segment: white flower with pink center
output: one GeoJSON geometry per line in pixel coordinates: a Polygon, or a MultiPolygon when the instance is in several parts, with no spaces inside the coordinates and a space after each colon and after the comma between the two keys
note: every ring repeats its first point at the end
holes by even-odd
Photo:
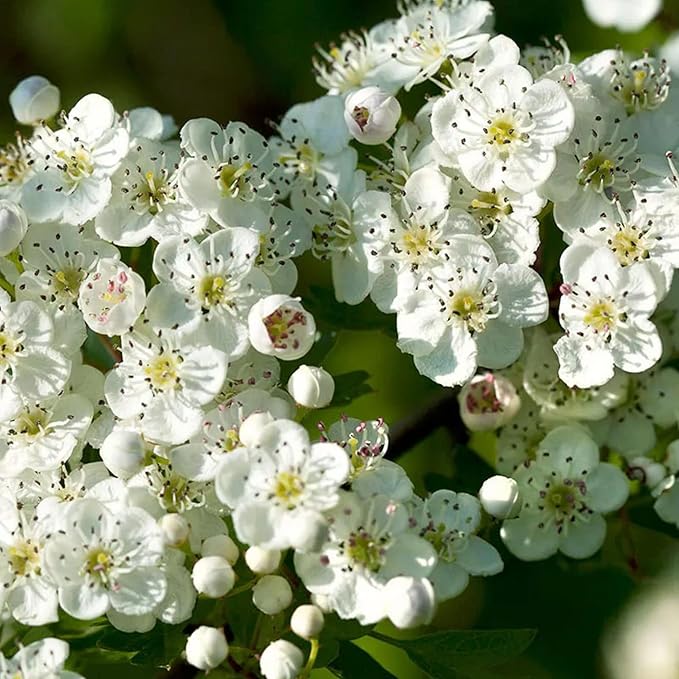
{"type": "Polygon", "coordinates": [[[146,301],[145,286],[143,279],[123,263],[112,259],[102,259],[98,264],[95,270],[87,276],[81,287],[78,302],[79,307],[88,326],[95,332],[109,336],[120,335],[133,325],[143,310],[146,301]]]}

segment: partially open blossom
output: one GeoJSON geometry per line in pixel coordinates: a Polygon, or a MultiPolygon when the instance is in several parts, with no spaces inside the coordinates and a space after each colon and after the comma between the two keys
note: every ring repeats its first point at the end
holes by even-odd
{"type": "Polygon", "coordinates": [[[395,132],[401,113],[401,106],[395,97],[378,87],[370,86],[361,89],[349,95],[345,102],[344,118],[351,134],[357,141],[369,145],[374,145],[386,142],[395,132]]]}
{"type": "Polygon", "coordinates": [[[59,109],[60,101],[60,93],[58,88],[42,76],[34,75],[19,82],[10,95],[10,105],[14,116],[18,122],[28,125],[35,125],[56,115],[59,109]]]}
{"type": "Polygon", "coordinates": [[[458,397],[460,405],[460,415],[465,425],[472,431],[485,431],[499,428],[512,419],[520,409],[521,401],[511,381],[501,375],[494,374],[489,372],[475,376],[470,382],[463,387],[458,397]]]}
{"type": "Polygon", "coordinates": [[[17,248],[26,233],[28,226],[27,218],[22,208],[17,204],[7,200],[0,200],[0,256],[7,255],[17,248]]]}
{"type": "Polygon", "coordinates": [[[322,368],[318,367],[302,365],[290,377],[287,387],[290,394],[298,405],[309,408],[323,408],[331,403],[334,393],[334,382],[332,376],[322,368]]]}

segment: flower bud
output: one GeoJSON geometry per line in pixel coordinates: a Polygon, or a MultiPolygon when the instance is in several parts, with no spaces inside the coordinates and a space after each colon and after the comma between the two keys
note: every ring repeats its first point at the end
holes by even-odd
{"type": "Polygon", "coordinates": [[[207,671],[216,668],[224,662],[228,656],[229,648],[223,630],[217,628],[206,626],[201,626],[192,632],[187,641],[185,649],[186,660],[192,666],[200,670],[207,671]]]}
{"type": "Polygon", "coordinates": [[[135,431],[121,430],[114,430],[104,440],[100,449],[100,457],[109,471],[116,476],[122,479],[128,479],[138,472],[144,467],[149,450],[147,445],[142,436],[135,431]]]}
{"type": "Polygon", "coordinates": [[[83,314],[84,321],[94,332],[109,336],[120,335],[133,325],[141,313],[146,303],[145,285],[143,279],[125,264],[115,259],[107,258],[99,261],[95,270],[86,277],[80,287],[78,305],[83,314]]]}
{"type": "Polygon", "coordinates": [[[396,98],[376,86],[369,86],[361,89],[348,96],[345,103],[344,119],[352,136],[359,142],[369,145],[375,145],[384,143],[394,134],[401,114],[401,106],[396,98]]]}
{"type": "Polygon", "coordinates": [[[288,391],[298,405],[309,408],[322,408],[330,404],[334,395],[334,381],[331,375],[322,368],[312,366],[300,365],[290,377],[287,386],[288,391]]]}
{"type": "Polygon", "coordinates": [[[221,598],[231,590],[235,583],[235,575],[231,566],[227,560],[219,556],[210,556],[199,559],[194,566],[192,572],[192,579],[194,586],[199,593],[211,598],[221,598]]]}
{"type": "Polygon", "coordinates": [[[640,456],[630,460],[627,474],[630,479],[639,481],[648,488],[653,489],[659,485],[668,475],[668,470],[664,465],[646,457],[640,456]]]}
{"type": "Polygon", "coordinates": [[[387,584],[384,591],[386,612],[388,617],[395,626],[401,629],[408,629],[431,623],[435,611],[436,603],[433,587],[427,578],[419,578],[400,576],[391,579],[387,584]]]}
{"type": "Polygon", "coordinates": [[[266,575],[259,579],[253,589],[252,601],[256,607],[262,612],[268,615],[274,615],[286,609],[292,602],[293,594],[290,585],[286,579],[278,575],[266,575]]]}
{"type": "Polygon", "coordinates": [[[258,442],[260,434],[264,427],[274,421],[275,418],[267,411],[263,412],[257,412],[250,415],[243,421],[239,429],[239,438],[241,443],[247,447],[254,447],[258,442]]]}
{"type": "Polygon", "coordinates": [[[278,568],[281,558],[281,552],[277,550],[267,550],[257,546],[252,546],[245,552],[245,560],[247,565],[253,573],[265,575],[272,573],[278,568]]]}
{"type": "Polygon", "coordinates": [[[308,640],[318,637],[322,631],[324,626],[324,618],[323,613],[319,607],[314,605],[302,605],[296,608],[291,617],[290,623],[293,633],[302,638],[308,640]]]}
{"type": "Polygon", "coordinates": [[[517,482],[511,478],[499,475],[496,475],[489,478],[483,483],[479,493],[479,500],[484,509],[489,515],[502,520],[517,517],[520,507],[520,496],[517,482]]]}
{"type": "Polygon", "coordinates": [[[481,375],[477,375],[467,384],[463,388],[458,397],[461,418],[470,431],[486,431],[496,429],[504,425],[515,416],[521,405],[520,399],[512,383],[504,377],[489,372],[481,375]]]}
{"type": "Polygon", "coordinates": [[[188,523],[184,517],[179,514],[174,513],[165,515],[160,519],[159,523],[166,544],[172,547],[177,547],[181,545],[185,542],[189,535],[190,528],[188,523]]]}
{"type": "Polygon", "coordinates": [[[0,256],[5,256],[9,254],[19,246],[27,230],[28,224],[25,213],[20,206],[8,200],[0,200],[0,256]]]}
{"type": "Polygon", "coordinates": [[[54,116],[58,112],[60,104],[60,94],[59,89],[42,76],[35,75],[27,78],[18,83],[10,95],[9,100],[13,115],[18,122],[27,125],[35,125],[54,116]]]}
{"type": "Polygon", "coordinates": [[[236,544],[228,535],[218,534],[207,538],[202,542],[201,549],[201,554],[203,557],[216,556],[224,558],[232,567],[238,560],[240,553],[236,544]]]}
{"type": "Polygon", "coordinates": [[[250,342],[255,349],[262,354],[275,356],[283,360],[297,360],[309,352],[315,340],[316,328],[313,316],[304,309],[298,299],[287,295],[275,294],[262,299],[251,308],[248,317],[248,326],[250,342]]]}
{"type": "Polygon", "coordinates": [[[290,642],[282,639],[270,643],[264,650],[260,657],[260,670],[265,679],[296,679],[301,671],[304,663],[304,656],[301,650],[290,642]]]}

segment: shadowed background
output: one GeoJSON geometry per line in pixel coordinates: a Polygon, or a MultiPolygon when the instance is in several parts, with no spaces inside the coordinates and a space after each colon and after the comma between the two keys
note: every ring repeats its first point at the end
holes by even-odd
{"type": "MultiPolygon", "coordinates": [[[[259,0],[255,3],[213,0],[0,0],[2,23],[0,45],[0,136],[9,141],[14,127],[6,97],[19,79],[37,72],[61,87],[63,107],[67,109],[82,95],[94,90],[111,98],[119,111],[146,104],[173,115],[179,124],[192,117],[207,116],[220,122],[239,119],[268,134],[267,120],[278,120],[291,104],[321,95],[310,68],[315,43],[326,45],[347,29],[368,27],[395,13],[393,0],[350,1],[346,0],[259,0]]],[[[526,679],[586,679],[600,675],[598,656],[602,630],[625,602],[634,585],[620,545],[623,528],[612,525],[610,541],[602,554],[582,565],[556,558],[538,565],[518,564],[508,556],[506,573],[489,581],[475,580],[464,595],[445,606],[435,624],[440,627],[536,627],[540,634],[527,656],[508,668],[504,676],[526,679]]],[[[392,424],[411,413],[436,392],[431,384],[417,375],[410,359],[400,354],[389,336],[376,332],[344,332],[324,365],[334,373],[360,369],[369,371],[374,392],[355,401],[349,412],[364,419],[382,416],[392,424]]],[[[620,44],[635,50],[655,47],[663,38],[660,21],[639,35],[627,36],[597,28],[586,20],[578,0],[496,0],[497,29],[521,43],[537,43],[541,37],[563,34],[576,55],[620,44]]],[[[406,455],[406,465],[423,493],[424,472],[453,476],[454,466],[449,437],[440,431],[406,455]]],[[[671,544],[663,534],[638,527],[634,535],[638,552],[653,555],[643,567],[652,570],[671,544]]],[[[413,679],[423,676],[396,653],[373,641],[370,648],[399,679],[413,679]]],[[[303,290],[312,280],[327,280],[327,272],[306,257],[300,286],[303,290]]],[[[101,679],[114,675],[111,668],[102,668],[101,679]]],[[[337,411],[323,414],[331,422],[337,411]]]]}

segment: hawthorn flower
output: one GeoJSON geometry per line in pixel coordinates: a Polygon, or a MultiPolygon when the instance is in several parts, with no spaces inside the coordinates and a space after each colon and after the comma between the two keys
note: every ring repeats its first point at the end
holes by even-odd
{"type": "Polygon", "coordinates": [[[38,402],[57,395],[65,385],[70,373],[71,361],[53,347],[54,327],[47,313],[33,301],[12,302],[7,294],[0,289],[0,421],[7,421],[19,413],[24,402],[38,402]]]}
{"type": "Polygon", "coordinates": [[[629,268],[620,266],[615,254],[607,249],[578,244],[570,246],[561,257],[561,270],[564,281],[559,309],[560,322],[566,333],[556,344],[554,349],[560,361],[559,377],[568,385],[583,388],[602,385],[613,377],[615,365],[627,372],[638,373],[652,367],[662,355],[662,344],[655,326],[649,318],[659,302],[660,295],[653,272],[642,263],[629,268]]]}
{"type": "Polygon", "coordinates": [[[478,365],[496,369],[508,366],[518,358],[523,348],[523,327],[539,324],[546,319],[548,303],[544,284],[538,274],[529,268],[518,265],[498,264],[492,249],[478,236],[457,235],[450,239],[451,256],[447,264],[431,271],[426,283],[412,293],[396,315],[400,349],[413,355],[418,371],[445,386],[461,385],[472,377],[478,365]]]}
{"type": "Polygon", "coordinates": [[[195,209],[207,214],[224,227],[247,226],[261,218],[261,212],[277,193],[270,179],[273,171],[273,158],[267,141],[258,133],[239,122],[232,122],[223,128],[206,117],[187,121],[180,133],[182,149],[190,156],[181,163],[178,172],[178,183],[182,194],[195,209]]]}
{"type": "Polygon", "coordinates": [[[437,601],[443,601],[457,596],[467,587],[470,575],[493,575],[499,573],[503,568],[501,557],[494,547],[476,535],[481,523],[481,510],[479,502],[476,498],[465,493],[456,493],[446,490],[438,490],[414,509],[413,521],[420,536],[429,542],[436,551],[438,558],[435,568],[427,577],[432,582],[437,601]]]}
{"type": "Polygon", "coordinates": [[[623,472],[611,464],[599,461],[598,447],[582,429],[572,426],[561,426],[549,433],[540,445],[535,459],[516,470],[514,477],[519,486],[522,504],[518,517],[504,521],[500,535],[508,549],[520,559],[529,561],[545,559],[559,551],[572,558],[580,559],[589,557],[602,546],[606,532],[606,523],[601,514],[619,509],[628,497],[628,482],[623,472]]]}
{"type": "Polygon", "coordinates": [[[17,132],[15,142],[0,147],[0,198],[19,203],[21,199],[21,192],[23,186],[32,174],[33,164],[27,140],[17,132]]]}
{"type": "Polygon", "coordinates": [[[504,186],[519,193],[527,193],[541,186],[551,175],[556,165],[556,147],[568,139],[574,127],[574,109],[568,97],[557,84],[547,79],[535,81],[527,70],[519,66],[509,66],[502,69],[493,70],[470,85],[451,91],[435,103],[432,113],[432,131],[435,139],[444,151],[455,157],[465,178],[480,191],[489,191],[504,186]]]}
{"type": "Polygon", "coordinates": [[[9,659],[0,654],[0,676],[4,679],[16,679],[17,677],[35,679],[84,679],[80,674],[62,669],[69,655],[69,647],[67,642],[54,638],[44,638],[22,647],[9,659]]]}
{"type": "Polygon", "coordinates": [[[97,94],[91,94],[82,98],[65,117],[63,127],[54,131],[45,126],[39,127],[31,141],[31,153],[34,164],[34,173],[24,186],[22,192],[22,205],[31,221],[39,222],[60,221],[76,225],[80,225],[95,217],[107,204],[111,195],[111,176],[127,153],[129,145],[128,133],[109,100],[97,94]]]}
{"type": "Polygon", "coordinates": [[[83,499],[73,503],[64,514],[63,530],[56,533],[46,546],[45,557],[47,566],[58,586],[59,603],[62,609],[74,617],[85,620],[97,618],[111,609],[127,615],[142,615],[151,611],[166,595],[166,579],[160,566],[164,549],[162,533],[153,518],[142,509],[131,507],[112,512],[96,500],[83,499]]]}
{"type": "Polygon", "coordinates": [[[19,246],[25,235],[28,227],[27,219],[24,211],[19,205],[11,201],[0,199],[0,256],[4,256],[8,255],[19,246]]]}
{"type": "Polygon", "coordinates": [[[458,396],[461,419],[471,431],[482,431],[499,428],[512,419],[517,413],[520,408],[521,400],[510,380],[503,376],[488,372],[474,376],[463,388],[458,396]]]}
{"type": "Polygon", "coordinates": [[[43,76],[35,75],[21,80],[10,94],[9,99],[13,115],[18,122],[27,125],[36,125],[56,115],[59,109],[60,101],[60,94],[59,89],[43,76]]]}
{"type": "Polygon", "coordinates": [[[614,27],[623,32],[635,32],[640,30],[654,18],[660,10],[662,5],[662,0],[583,0],[585,10],[590,19],[599,26],[608,27],[614,27]]]}
{"type": "Polygon", "coordinates": [[[159,242],[168,235],[195,236],[202,233],[207,223],[207,216],[190,205],[179,192],[178,175],[180,152],[176,143],[164,143],[142,139],[130,151],[112,178],[112,197],[105,209],[96,216],[95,227],[97,234],[105,240],[123,246],[140,246],[150,237],[159,242]]]}
{"type": "Polygon", "coordinates": [[[149,293],[147,301],[148,317],[153,325],[162,328],[178,328],[182,335],[197,342],[204,341],[228,355],[242,355],[247,347],[247,314],[251,306],[271,290],[267,276],[254,267],[260,242],[255,232],[238,227],[216,232],[200,243],[187,237],[168,237],[159,244],[154,254],[153,269],[160,282],[149,293]]]}
{"type": "Polygon", "coordinates": [[[344,619],[354,618],[364,625],[372,624],[387,616],[384,587],[391,578],[399,576],[428,577],[437,563],[436,552],[429,542],[411,531],[406,508],[381,495],[366,501],[350,493],[343,493],[338,505],[327,514],[330,527],[328,540],[318,553],[295,553],[295,567],[305,586],[313,594],[322,596],[328,607],[344,619]]]}
{"type": "Polygon", "coordinates": [[[269,423],[261,430],[256,444],[250,448],[239,448],[222,458],[216,473],[215,487],[220,501],[231,508],[236,533],[241,541],[268,549],[283,549],[293,546],[304,549],[317,538],[305,534],[325,522],[321,513],[335,506],[339,498],[339,488],[349,477],[349,461],[343,450],[335,444],[323,442],[311,444],[304,428],[292,421],[280,420],[269,423]]]}
{"type": "Polygon", "coordinates": [[[219,391],[224,381],[227,362],[223,353],[209,346],[197,348],[183,345],[172,331],[152,331],[147,321],[141,321],[121,338],[122,361],[106,376],[105,391],[107,403],[115,415],[122,419],[143,416],[139,424],[142,433],[153,440],[169,444],[180,444],[198,432],[203,415],[202,406],[210,402],[219,391]]]}
{"type": "Polygon", "coordinates": [[[255,388],[270,392],[274,391],[279,384],[280,374],[280,364],[274,356],[267,356],[257,353],[254,349],[250,349],[245,355],[230,364],[222,391],[218,395],[216,400],[222,403],[228,402],[235,396],[248,389],[255,388]]]}
{"type": "Polygon", "coordinates": [[[359,142],[370,145],[381,144],[387,141],[395,132],[401,113],[401,108],[397,99],[393,96],[377,87],[372,86],[361,89],[349,95],[345,102],[344,118],[351,134],[359,142]]]}

